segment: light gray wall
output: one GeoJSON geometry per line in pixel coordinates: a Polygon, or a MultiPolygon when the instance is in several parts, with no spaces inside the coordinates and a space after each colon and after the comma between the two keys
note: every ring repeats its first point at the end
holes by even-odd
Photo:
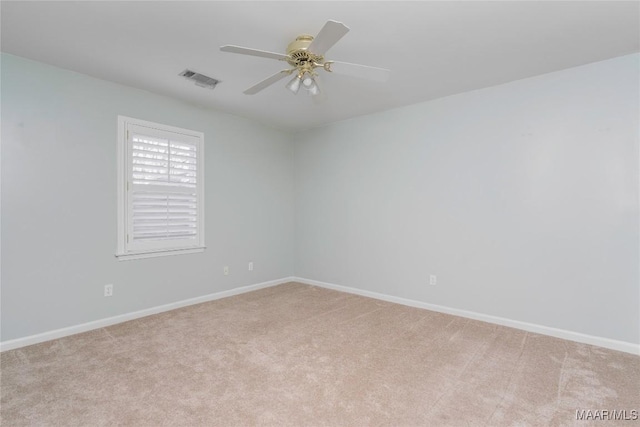
{"type": "Polygon", "coordinates": [[[205,110],[164,97],[8,55],[2,54],[2,240],[1,337],[4,341],[260,282],[291,276],[293,272],[293,143],[290,135],[234,116],[205,110]],[[116,144],[117,114],[205,132],[205,222],[207,250],[203,253],[127,261],[116,261],[116,144]],[[114,297],[103,298],[103,285],[114,283],[114,297]],[[222,273],[224,264],[230,266],[231,274],[225,277],[222,273]],[[249,259],[255,263],[255,270],[249,273],[247,266],[249,259]]]}
{"type": "Polygon", "coordinates": [[[2,54],[2,236],[1,341],[8,340],[294,274],[299,276],[638,344],[640,312],[638,205],[638,54],[343,122],[292,136],[231,115],[204,110],[171,99],[11,56],[2,54]],[[205,132],[206,143],[206,233],[208,249],[205,253],[120,262],[115,259],[116,235],[116,116],[120,114],[205,132]],[[105,283],[115,283],[115,296],[107,299],[101,294],[105,283]],[[428,274],[438,274],[438,286],[427,286],[428,274]],[[231,276],[222,276],[222,265],[231,266],[231,276]],[[255,272],[245,269],[248,260],[255,261],[255,272]]]}
{"type": "Polygon", "coordinates": [[[639,155],[639,55],[632,55],[342,122],[297,135],[295,151],[295,274],[301,277],[638,344],[640,323],[638,167],[639,155]],[[428,286],[428,274],[437,274],[438,285],[428,286]]]}

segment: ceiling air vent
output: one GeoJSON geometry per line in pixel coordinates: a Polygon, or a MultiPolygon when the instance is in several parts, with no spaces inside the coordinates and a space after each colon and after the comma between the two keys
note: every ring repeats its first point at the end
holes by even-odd
{"type": "Polygon", "coordinates": [[[212,78],[196,72],[187,69],[182,72],[179,75],[184,77],[194,82],[198,86],[211,89],[214,89],[220,81],[216,79],[212,78]]]}

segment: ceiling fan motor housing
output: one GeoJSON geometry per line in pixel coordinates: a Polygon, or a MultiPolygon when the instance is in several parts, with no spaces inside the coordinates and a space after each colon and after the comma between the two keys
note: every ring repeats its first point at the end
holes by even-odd
{"type": "Polygon", "coordinates": [[[306,66],[310,68],[315,68],[316,64],[322,64],[325,58],[321,55],[317,55],[307,50],[308,47],[314,39],[314,37],[310,35],[300,35],[292,42],[287,46],[287,54],[290,58],[286,61],[295,68],[302,68],[306,66]]]}

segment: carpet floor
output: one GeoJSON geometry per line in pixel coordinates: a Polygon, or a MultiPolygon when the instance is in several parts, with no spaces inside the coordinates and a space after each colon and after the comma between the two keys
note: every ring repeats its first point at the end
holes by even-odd
{"type": "Polygon", "coordinates": [[[0,358],[1,380],[0,421],[3,426],[247,426],[255,425],[296,426],[549,426],[619,425],[615,417],[631,418],[640,408],[640,357],[628,354],[472,320],[295,283],[290,283],[201,304],[3,353],[0,358]],[[581,411],[587,421],[577,420],[577,411],[581,411]]]}

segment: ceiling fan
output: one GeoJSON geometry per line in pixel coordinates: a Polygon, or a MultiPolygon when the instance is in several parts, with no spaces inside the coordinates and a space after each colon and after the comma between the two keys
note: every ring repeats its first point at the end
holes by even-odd
{"type": "Polygon", "coordinates": [[[244,91],[248,95],[255,94],[290,75],[295,73],[294,77],[285,87],[297,95],[300,87],[304,87],[310,95],[314,96],[320,94],[320,89],[316,77],[318,77],[316,70],[321,69],[325,71],[382,82],[388,79],[391,70],[350,63],[325,60],[324,56],[326,52],[340,40],[350,29],[342,23],[329,19],[315,38],[310,35],[301,35],[288,45],[285,54],[278,53],[231,45],[220,46],[221,51],[268,58],[286,61],[292,68],[283,70],[269,77],[244,91]]]}

